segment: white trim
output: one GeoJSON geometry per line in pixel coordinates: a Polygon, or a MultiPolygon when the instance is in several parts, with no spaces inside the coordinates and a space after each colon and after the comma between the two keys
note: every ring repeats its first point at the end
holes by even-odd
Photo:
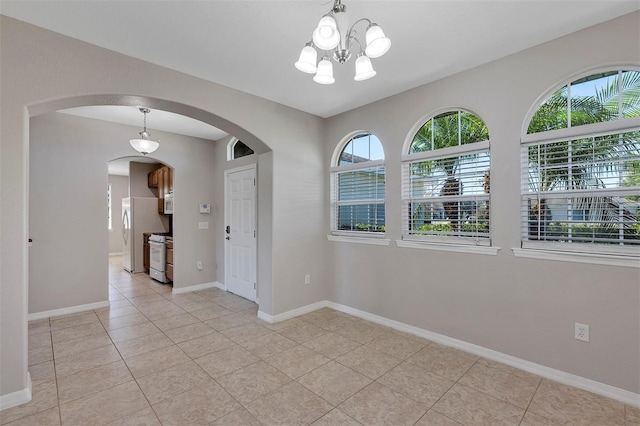
{"type": "Polygon", "coordinates": [[[513,248],[511,249],[516,257],[538,259],[544,260],[561,261],[594,264],[612,266],[640,268],[640,259],[637,257],[627,257],[603,254],[572,252],[567,252],[526,248],[513,248]]]}
{"type": "Polygon", "coordinates": [[[223,283],[219,283],[221,282],[214,281],[213,283],[214,287],[222,290],[227,291],[226,285],[223,283]]]}
{"type": "Polygon", "coordinates": [[[111,302],[105,301],[69,307],[29,314],[28,315],[27,320],[30,321],[48,318],[58,316],[76,313],[96,309],[109,308],[111,302]]]}
{"type": "Polygon", "coordinates": [[[360,170],[377,167],[384,166],[386,161],[384,160],[378,160],[364,161],[360,163],[355,163],[347,165],[338,166],[334,166],[330,168],[330,173],[336,173],[350,171],[360,170]]]}
{"type": "Polygon", "coordinates": [[[109,253],[109,257],[115,256],[119,256],[123,255],[123,252],[115,252],[113,253],[109,253]]]}
{"type": "Polygon", "coordinates": [[[259,310],[258,313],[258,318],[269,323],[276,323],[284,321],[304,314],[309,313],[328,306],[327,303],[330,303],[325,300],[308,305],[298,308],[279,314],[275,315],[271,315],[259,310]]]}
{"type": "Polygon", "coordinates": [[[464,244],[445,244],[430,242],[420,241],[396,240],[396,246],[404,248],[423,249],[441,251],[487,255],[496,256],[501,247],[464,244]]]}
{"type": "Polygon", "coordinates": [[[32,383],[30,374],[27,370],[27,387],[21,390],[8,394],[4,395],[0,395],[0,411],[14,407],[32,401],[32,383]]]}
{"type": "Polygon", "coordinates": [[[262,319],[267,318],[275,320],[270,322],[277,322],[327,307],[342,312],[400,331],[415,335],[440,344],[454,348],[522,370],[561,383],[614,399],[629,405],[640,408],[640,394],[635,393],[619,388],[585,378],[516,357],[427,330],[334,302],[326,300],[273,316],[258,312],[258,317],[262,319]]]}
{"type": "Polygon", "coordinates": [[[390,246],[390,239],[374,237],[350,236],[340,235],[327,235],[327,240],[335,242],[343,242],[364,244],[386,246],[390,246]]]}
{"type": "Polygon", "coordinates": [[[594,137],[616,133],[622,133],[636,130],[640,125],[640,117],[632,117],[623,119],[582,125],[571,127],[552,130],[537,133],[525,134],[521,135],[521,145],[528,145],[538,143],[557,142],[587,137],[594,137]]]}
{"type": "Polygon", "coordinates": [[[186,287],[182,287],[178,288],[173,287],[172,292],[172,294],[178,294],[208,289],[216,287],[216,282],[207,282],[209,283],[204,283],[186,287]]]}
{"type": "Polygon", "coordinates": [[[490,151],[490,143],[489,139],[484,141],[476,142],[468,144],[460,145],[428,151],[409,154],[404,154],[400,157],[402,162],[414,162],[422,160],[432,160],[458,156],[481,151],[490,151]]]}

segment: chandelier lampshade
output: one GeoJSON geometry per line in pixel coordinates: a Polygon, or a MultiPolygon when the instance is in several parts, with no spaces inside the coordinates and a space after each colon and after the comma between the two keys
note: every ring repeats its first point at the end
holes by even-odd
{"type": "Polygon", "coordinates": [[[313,79],[318,83],[323,84],[332,84],[335,80],[333,76],[333,65],[329,58],[326,56],[321,59],[318,65],[316,74],[313,79]]]}
{"type": "Polygon", "coordinates": [[[367,55],[371,58],[377,58],[383,55],[390,49],[391,41],[384,34],[383,30],[376,24],[371,24],[367,30],[365,35],[366,45],[365,51],[367,55]]]}
{"type": "Polygon", "coordinates": [[[376,71],[373,69],[370,58],[363,53],[361,53],[356,60],[356,74],[354,80],[358,81],[362,81],[371,78],[376,75],[376,71]]]}
{"type": "Polygon", "coordinates": [[[300,56],[298,60],[295,64],[296,68],[301,71],[307,73],[315,73],[317,69],[316,63],[317,61],[317,52],[309,42],[302,50],[300,56]]]}
{"type": "Polygon", "coordinates": [[[370,59],[380,57],[389,51],[391,43],[390,39],[386,37],[380,26],[365,18],[358,19],[350,27],[345,5],[340,0],[334,0],[333,9],[321,18],[317,26],[312,33],[312,38],[301,51],[299,58],[295,65],[298,70],[307,73],[315,73],[313,80],[321,84],[330,84],[334,83],[332,60],[341,64],[345,63],[356,54],[355,75],[354,80],[359,81],[367,80],[376,75],[370,59]],[[319,63],[317,49],[324,51],[319,63]],[[364,34],[366,43],[362,43],[357,37],[364,34]],[[362,32],[357,32],[355,27],[361,23],[362,32]]]}

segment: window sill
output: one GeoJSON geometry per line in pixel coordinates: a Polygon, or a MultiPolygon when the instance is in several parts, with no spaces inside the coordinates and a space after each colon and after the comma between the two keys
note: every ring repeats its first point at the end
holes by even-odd
{"type": "Polygon", "coordinates": [[[409,248],[442,251],[486,255],[496,255],[500,249],[499,247],[456,244],[449,244],[420,241],[396,240],[396,246],[403,248],[409,248]]]}
{"type": "Polygon", "coordinates": [[[517,257],[545,260],[585,263],[603,265],[640,268],[640,259],[636,256],[622,256],[607,254],[586,253],[578,252],[569,252],[557,251],[546,249],[518,248],[512,248],[513,253],[517,257]]]}
{"type": "Polygon", "coordinates": [[[353,243],[386,246],[389,246],[390,240],[388,239],[377,237],[347,236],[341,235],[327,235],[328,241],[353,243]]]}

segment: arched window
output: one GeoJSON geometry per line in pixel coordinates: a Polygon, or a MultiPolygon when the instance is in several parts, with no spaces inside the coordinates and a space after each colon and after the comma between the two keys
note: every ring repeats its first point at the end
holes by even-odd
{"type": "Polygon", "coordinates": [[[527,131],[522,137],[522,175],[521,214],[523,247],[589,252],[635,254],[640,254],[640,137],[640,71],[615,70],[589,75],[571,82],[556,90],[537,107],[527,125],[527,131]]]}
{"type": "Polygon", "coordinates": [[[335,157],[334,165],[331,169],[331,229],[333,234],[344,235],[383,235],[385,228],[385,180],[384,153],[382,145],[375,135],[364,133],[355,136],[348,141],[335,157]]]}
{"type": "Polygon", "coordinates": [[[238,139],[233,139],[228,146],[228,160],[232,160],[236,159],[253,154],[254,152],[251,148],[238,139]]]}
{"type": "Polygon", "coordinates": [[[489,133],[487,127],[479,117],[467,111],[455,110],[445,112],[429,119],[416,131],[403,158],[402,192],[403,198],[403,240],[483,245],[489,245],[490,229],[490,156],[489,133]]]}

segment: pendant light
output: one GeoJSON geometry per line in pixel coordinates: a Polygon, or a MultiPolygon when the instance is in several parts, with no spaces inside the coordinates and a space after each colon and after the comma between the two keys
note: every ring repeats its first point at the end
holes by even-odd
{"type": "Polygon", "coordinates": [[[130,140],[130,144],[135,150],[144,155],[151,153],[157,150],[159,146],[159,142],[151,139],[151,135],[146,129],[146,115],[151,111],[147,108],[139,108],[140,112],[144,113],[144,127],[143,131],[138,134],[140,134],[140,138],[130,140]]]}

